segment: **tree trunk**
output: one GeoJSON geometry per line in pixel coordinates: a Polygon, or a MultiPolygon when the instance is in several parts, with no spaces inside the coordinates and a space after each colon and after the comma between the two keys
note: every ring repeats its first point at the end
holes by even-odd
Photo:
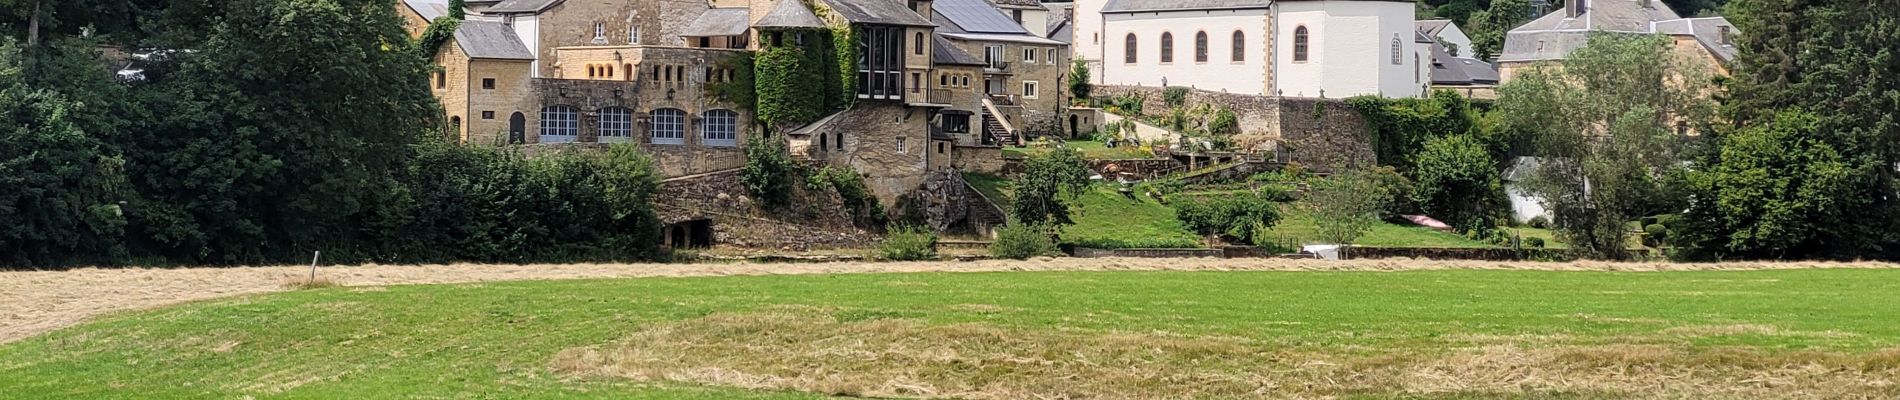
{"type": "Polygon", "coordinates": [[[42,8],[40,0],[35,0],[32,14],[29,15],[28,28],[28,32],[26,46],[31,47],[38,43],[39,37],[39,28],[42,8]]]}

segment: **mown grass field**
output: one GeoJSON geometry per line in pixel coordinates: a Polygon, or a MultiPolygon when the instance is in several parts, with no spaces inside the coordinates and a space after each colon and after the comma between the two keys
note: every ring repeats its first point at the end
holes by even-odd
{"type": "Polygon", "coordinates": [[[0,392],[8,399],[131,398],[510,398],[801,399],[840,395],[982,398],[1266,398],[1335,396],[1345,398],[1895,398],[1900,372],[1899,270],[1808,270],[1671,272],[1568,272],[1443,270],[1399,272],[1047,272],[872,274],[625,279],[319,289],[207,301],[115,316],[0,347],[0,392]]]}

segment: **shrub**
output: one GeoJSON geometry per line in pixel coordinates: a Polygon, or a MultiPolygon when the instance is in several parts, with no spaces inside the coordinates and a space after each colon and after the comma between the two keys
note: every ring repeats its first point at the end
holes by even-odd
{"type": "Polygon", "coordinates": [[[1011,220],[1032,224],[1070,224],[1069,205],[1089,186],[1092,173],[1078,151],[1068,147],[1061,147],[1047,153],[1030,157],[1026,163],[1025,171],[1012,183],[1015,190],[1009,209],[1011,220]]]}
{"type": "Polygon", "coordinates": [[[1144,98],[1131,94],[1116,97],[1113,102],[1113,106],[1130,115],[1139,115],[1143,113],[1144,98]]]}
{"type": "Polygon", "coordinates": [[[1658,223],[1648,225],[1644,227],[1644,244],[1650,247],[1660,247],[1666,243],[1668,238],[1668,228],[1662,224],[1658,223]]]}
{"type": "Polygon", "coordinates": [[[1545,216],[1539,215],[1529,219],[1526,224],[1532,228],[1541,229],[1549,229],[1550,225],[1549,219],[1545,216]]]}
{"type": "Polygon", "coordinates": [[[1218,110],[1212,120],[1208,123],[1207,128],[1210,134],[1225,136],[1239,134],[1238,119],[1237,115],[1227,108],[1223,107],[1218,110]]]}
{"type": "Polygon", "coordinates": [[[873,227],[885,225],[888,219],[885,209],[864,183],[862,175],[851,169],[828,167],[824,167],[812,173],[806,180],[806,188],[810,190],[833,190],[840,195],[856,226],[865,227],[873,227]]]}
{"type": "Polygon", "coordinates": [[[745,147],[746,162],[741,175],[741,180],[752,196],[768,206],[783,206],[789,201],[796,167],[782,141],[768,139],[761,135],[747,135],[745,147]]]}
{"type": "Polygon", "coordinates": [[[1534,248],[1543,248],[1546,244],[1544,239],[1540,237],[1529,237],[1523,239],[1523,243],[1525,247],[1534,248]]]}
{"type": "Polygon", "coordinates": [[[1256,242],[1258,231],[1273,227],[1280,219],[1276,203],[1269,199],[1259,196],[1231,196],[1219,198],[1183,202],[1176,205],[1176,216],[1188,229],[1204,236],[1219,236],[1231,239],[1241,243],[1252,244],[1256,242]]]}
{"type": "Polygon", "coordinates": [[[937,259],[936,247],[938,238],[935,234],[926,230],[911,226],[900,226],[890,230],[885,239],[880,245],[877,258],[890,261],[919,261],[937,259]]]}
{"type": "Polygon", "coordinates": [[[1017,223],[1006,226],[998,230],[996,239],[990,244],[988,251],[993,257],[1019,260],[1040,256],[1051,256],[1059,253],[1055,241],[1044,226],[1017,223]]]}
{"type": "Polygon", "coordinates": [[[1495,164],[1482,144],[1465,135],[1455,135],[1429,140],[1418,157],[1413,174],[1416,178],[1416,186],[1410,197],[1425,213],[1448,223],[1460,231],[1485,230],[1491,228],[1490,217],[1504,209],[1505,197],[1495,164]]]}
{"type": "Polygon", "coordinates": [[[1189,93],[1190,89],[1185,87],[1180,87],[1168,87],[1163,90],[1164,103],[1170,107],[1182,107],[1186,102],[1186,98],[1189,93]]]}

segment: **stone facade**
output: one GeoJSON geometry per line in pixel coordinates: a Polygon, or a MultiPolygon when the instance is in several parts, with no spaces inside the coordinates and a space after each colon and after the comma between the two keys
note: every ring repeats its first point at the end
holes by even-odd
{"type": "Polygon", "coordinates": [[[1007,117],[1017,128],[1029,133],[1043,135],[1065,132],[1062,123],[1068,103],[1065,79],[1069,66],[1068,46],[1023,43],[1002,41],[985,41],[950,39],[952,45],[969,54],[982,57],[994,46],[1001,46],[1004,59],[1001,63],[1004,68],[993,68],[985,70],[981,78],[972,81],[971,86],[978,92],[1007,98],[1020,110],[1007,117]],[[1029,93],[1030,85],[1034,85],[1035,93],[1029,93]],[[1033,59],[1028,53],[1034,52],[1033,59]],[[1050,54],[1057,56],[1051,60],[1050,54]]]}
{"type": "Polygon", "coordinates": [[[926,152],[930,147],[928,113],[891,102],[860,101],[856,106],[802,130],[794,136],[792,150],[826,165],[851,168],[863,174],[867,185],[883,204],[896,204],[899,197],[917,187],[931,168],[926,152]]]}
{"type": "Polygon", "coordinates": [[[967,146],[959,145],[954,148],[952,167],[962,171],[992,174],[1002,174],[1005,170],[1005,161],[1002,155],[1000,146],[967,146]]]}
{"type": "Polygon", "coordinates": [[[654,198],[655,208],[664,224],[675,225],[690,221],[710,221],[714,245],[801,250],[820,248],[862,247],[876,242],[877,236],[850,225],[849,218],[832,218],[837,215],[848,215],[842,199],[834,192],[812,192],[799,189],[793,196],[799,212],[775,212],[762,208],[747,196],[747,192],[736,171],[731,171],[664,181],[654,198]]]}
{"type": "Polygon", "coordinates": [[[924,179],[919,188],[910,194],[911,204],[920,207],[927,223],[933,230],[940,232],[956,232],[986,235],[994,228],[1002,226],[1007,219],[999,205],[993,203],[963,180],[960,172],[953,170],[934,172],[924,179]]]}
{"type": "MultiPolygon", "coordinates": [[[[1261,96],[1190,90],[1184,107],[1192,108],[1204,105],[1227,108],[1237,115],[1241,133],[1234,138],[1241,148],[1257,153],[1284,152],[1290,161],[1323,170],[1335,165],[1369,165],[1377,162],[1371,143],[1372,134],[1364,118],[1341,99],[1261,96]]],[[[1152,117],[1159,117],[1168,111],[1162,88],[1131,86],[1097,86],[1094,93],[1109,97],[1132,95],[1144,98],[1143,112],[1152,117]]]]}

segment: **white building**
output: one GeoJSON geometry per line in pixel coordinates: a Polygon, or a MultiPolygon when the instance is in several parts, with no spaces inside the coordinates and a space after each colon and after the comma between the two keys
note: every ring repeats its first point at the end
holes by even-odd
{"type": "Polygon", "coordinates": [[[1096,84],[1143,86],[1181,86],[1243,94],[1341,98],[1365,94],[1392,97],[1415,97],[1424,93],[1430,82],[1430,48],[1418,42],[1412,0],[1080,0],[1075,3],[1073,47],[1076,57],[1089,61],[1096,84]]]}
{"type": "Polygon", "coordinates": [[[1417,21],[1416,26],[1419,32],[1429,38],[1450,46],[1450,48],[1445,49],[1448,54],[1455,57],[1471,58],[1473,43],[1471,38],[1457,25],[1449,20],[1438,19],[1434,20],[1425,20],[1417,21]]]}

